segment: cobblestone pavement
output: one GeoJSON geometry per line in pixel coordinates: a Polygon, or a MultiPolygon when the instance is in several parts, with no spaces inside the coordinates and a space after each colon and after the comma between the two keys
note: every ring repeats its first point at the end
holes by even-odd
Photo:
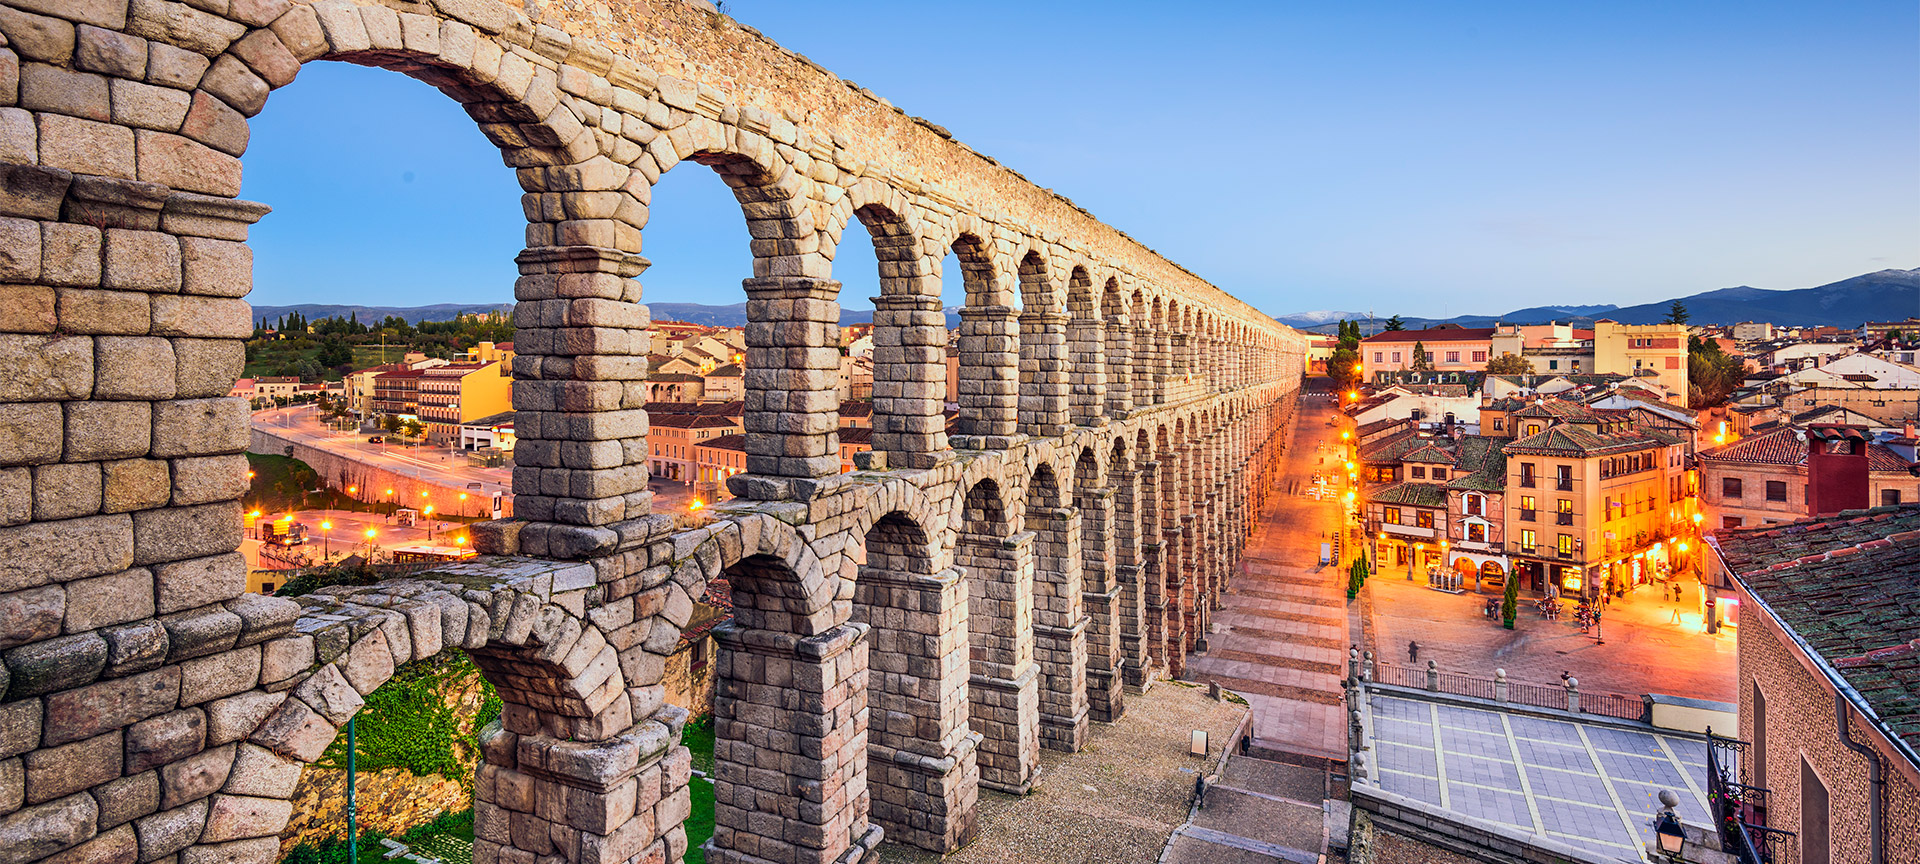
{"type": "Polygon", "coordinates": [[[1504,668],[1512,682],[1559,685],[1563,670],[1579,680],[1583,690],[1632,695],[1658,693],[1728,702],[1737,702],[1736,638],[1732,630],[1704,634],[1697,584],[1688,590],[1679,604],[1662,598],[1657,586],[1644,586],[1615,601],[1604,611],[1599,638],[1580,632],[1568,603],[1558,620],[1548,621],[1534,608],[1538,598],[1522,597],[1515,630],[1507,630],[1481,612],[1493,592],[1453,595],[1426,589],[1423,574],[1408,582],[1402,573],[1389,572],[1367,580],[1368,645],[1383,662],[1405,665],[1409,640],[1420,644],[1417,667],[1434,659],[1442,671],[1492,676],[1494,668],[1504,668]]]}
{"type": "Polygon", "coordinates": [[[1268,512],[1261,514],[1244,555],[1244,563],[1223,600],[1226,607],[1214,616],[1216,632],[1208,635],[1209,652],[1190,659],[1184,676],[1193,681],[1214,681],[1247,697],[1254,711],[1254,741],[1259,746],[1337,760],[1346,758],[1346,735],[1341,713],[1341,689],[1349,630],[1342,569],[1336,565],[1318,566],[1319,544],[1341,525],[1342,509],[1332,498],[1321,500],[1302,494],[1317,471],[1327,470],[1335,457],[1330,449],[1317,449],[1333,440],[1334,430],[1326,425],[1331,409],[1323,403],[1303,403],[1294,429],[1287,467],[1268,512]]]}
{"type": "Polygon", "coordinates": [[[982,788],[979,794],[975,840],[945,857],[920,849],[885,842],[878,848],[880,862],[975,864],[1145,864],[1158,860],[1171,835],[1187,820],[1195,779],[1218,771],[1224,748],[1249,709],[1230,701],[1210,699],[1204,688],[1169,681],[1142,695],[1130,694],[1126,714],[1115,724],[1094,723],[1087,746],[1074,755],[1043,750],[1042,768],[1033,791],[1022,798],[982,788]],[[1189,734],[1197,728],[1208,732],[1209,752],[1205,758],[1189,755],[1189,734]]]}

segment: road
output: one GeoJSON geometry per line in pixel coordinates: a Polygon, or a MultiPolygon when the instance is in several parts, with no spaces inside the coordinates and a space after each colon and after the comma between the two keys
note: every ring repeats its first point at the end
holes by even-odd
{"type": "MultiPolygon", "coordinates": [[[[398,547],[431,543],[435,545],[459,545],[455,538],[466,537],[464,523],[432,520],[431,541],[425,521],[414,527],[401,526],[384,514],[325,509],[298,511],[293,514],[295,521],[307,525],[310,542],[296,549],[318,564],[323,558],[338,559],[367,552],[369,540],[366,533],[369,529],[375,532],[371,541],[378,549],[389,550],[398,547]],[[331,530],[320,527],[330,522],[331,530]]],[[[258,555],[259,540],[249,539],[242,543],[250,567],[259,568],[263,565],[258,555]]]]}
{"type": "Polygon", "coordinates": [[[460,488],[474,482],[482,483],[481,493],[512,493],[512,476],[509,468],[479,468],[468,466],[459,451],[448,448],[411,447],[368,443],[369,433],[336,431],[321,424],[316,406],[304,405],[260,411],[253,414],[253,425],[280,437],[351,457],[358,461],[446,486],[460,488]]]}

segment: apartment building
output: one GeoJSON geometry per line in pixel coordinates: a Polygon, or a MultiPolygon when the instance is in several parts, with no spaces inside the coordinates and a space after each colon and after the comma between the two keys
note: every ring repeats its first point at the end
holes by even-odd
{"type": "Polygon", "coordinates": [[[1697,456],[1701,486],[1701,499],[1708,528],[1727,529],[1780,524],[1825,514],[1815,513],[1809,493],[1808,463],[1817,430],[1854,429],[1865,452],[1866,505],[1872,506],[1895,505],[1920,501],[1920,480],[1911,473],[1915,463],[1896,446],[1865,439],[1865,428],[1822,423],[1811,426],[1782,425],[1741,440],[1701,451],[1697,456]]]}
{"type": "Polygon", "coordinates": [[[1427,362],[1434,371],[1482,371],[1489,359],[1494,328],[1466,328],[1443,326],[1419,330],[1387,331],[1362,339],[1360,345],[1361,361],[1368,375],[1383,371],[1396,371],[1412,369],[1416,361],[1414,350],[1417,344],[1425,353],[1427,362]]]}
{"type": "Polygon", "coordinates": [[[703,442],[729,435],[744,434],[744,426],[741,417],[717,414],[680,413],[649,416],[648,450],[650,476],[692,484],[698,482],[702,475],[695,448],[703,442]]]}
{"type": "Polygon", "coordinates": [[[1604,319],[1594,322],[1593,341],[1593,372],[1604,374],[1619,374],[1651,378],[1672,398],[1685,403],[1689,394],[1688,359],[1688,327],[1679,324],[1627,325],[1604,319]]]}
{"type": "Polygon", "coordinates": [[[1516,411],[1521,435],[1505,445],[1505,511],[1507,551],[1525,588],[1588,597],[1666,578],[1673,560],[1669,543],[1690,531],[1692,485],[1686,464],[1687,439],[1663,430],[1636,428],[1628,418],[1609,411],[1516,411]]]}
{"type": "Polygon", "coordinates": [[[419,420],[427,425],[429,442],[445,443],[459,440],[461,423],[512,410],[511,371],[509,364],[497,360],[483,363],[459,363],[420,370],[415,382],[419,420]]]}

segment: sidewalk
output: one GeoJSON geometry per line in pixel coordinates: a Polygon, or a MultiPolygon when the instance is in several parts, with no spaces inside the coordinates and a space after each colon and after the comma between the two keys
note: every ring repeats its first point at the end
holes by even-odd
{"type": "Polygon", "coordinates": [[[1185,679],[1215,682],[1246,697],[1253,708],[1253,738],[1257,747],[1342,762],[1347,757],[1340,682],[1344,675],[1348,630],[1343,568],[1318,565],[1319,545],[1341,526],[1342,509],[1336,498],[1319,500],[1291,490],[1306,490],[1316,470],[1326,470],[1316,446],[1336,433],[1324,424],[1329,408],[1321,403],[1303,403],[1296,418],[1287,464],[1269,511],[1260,515],[1245,552],[1241,572],[1235,575],[1214,618],[1216,632],[1208,635],[1209,652],[1188,659],[1185,679]]]}

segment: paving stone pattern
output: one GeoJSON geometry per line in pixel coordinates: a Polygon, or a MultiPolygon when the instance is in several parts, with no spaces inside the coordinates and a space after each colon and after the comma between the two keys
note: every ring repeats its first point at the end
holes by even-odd
{"type": "Polygon", "coordinates": [[[666,659],[709,579],[729,576],[736,617],[716,632],[716,826],[706,859],[727,864],[822,864],[866,858],[882,837],[944,852],[968,840],[979,789],[1030,786],[1043,749],[1084,748],[1092,724],[1124,717],[1129,694],[1185,668],[1264,504],[1304,364],[1305,338],[893,105],[699,4],[670,0],[534,5],[489,0],[0,0],[0,864],[263,864],[276,855],[294,779],[396,665],[454,649],[469,651],[508,704],[476,774],[476,864],[675,862],[686,853],[687,757],[660,682],[666,659]],[[248,595],[240,545],[248,413],[229,393],[252,330],[250,229],[270,208],[237,198],[251,118],[310,61],[376,65],[426,82],[460,103],[524,188],[525,248],[499,250],[517,261],[515,520],[474,526],[479,563],[296,602],[248,595]],[[755,243],[747,293],[746,464],[711,525],[680,530],[648,492],[643,232],[653,183],[672,169],[718,172],[735,192],[755,243]],[[872,450],[841,475],[836,412],[840,304],[833,252],[846,230],[867,230],[881,259],[872,450]],[[943,415],[946,343],[939,261],[959,254],[965,286],[955,435],[943,415]]]}
{"type": "Polygon", "coordinates": [[[1651,838],[1650,815],[1659,809],[1658,792],[1669,789],[1680,797],[1679,815],[1690,824],[1709,824],[1706,807],[1706,742],[1698,737],[1511,714],[1370,693],[1368,701],[1379,788],[1447,810],[1512,827],[1519,834],[1540,834],[1634,861],[1651,838]]]}

